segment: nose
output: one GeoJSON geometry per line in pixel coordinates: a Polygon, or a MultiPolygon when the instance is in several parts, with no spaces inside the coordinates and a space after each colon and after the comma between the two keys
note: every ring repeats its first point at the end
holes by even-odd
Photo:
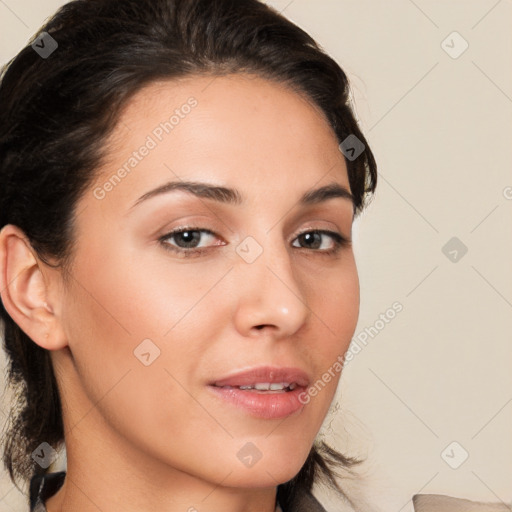
{"type": "Polygon", "coordinates": [[[300,329],[306,321],[310,312],[307,302],[304,283],[301,283],[298,271],[294,269],[291,257],[283,243],[273,242],[267,239],[260,256],[250,264],[240,257],[234,270],[236,306],[234,317],[235,328],[244,336],[251,336],[269,334],[276,338],[284,338],[292,335],[300,329]]]}

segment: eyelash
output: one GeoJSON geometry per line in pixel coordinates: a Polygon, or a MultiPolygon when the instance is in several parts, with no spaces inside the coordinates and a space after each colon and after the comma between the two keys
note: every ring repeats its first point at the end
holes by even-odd
{"type": "MultiPolygon", "coordinates": [[[[208,229],[204,229],[199,227],[186,227],[171,231],[159,238],[159,241],[164,248],[165,249],[174,253],[182,255],[184,258],[191,257],[197,257],[212,249],[212,245],[206,248],[191,248],[187,249],[174,246],[169,244],[167,240],[178,234],[186,232],[197,232],[204,233],[215,236],[214,232],[208,229]]],[[[312,251],[324,256],[329,256],[336,255],[342,248],[350,246],[351,242],[344,236],[334,231],[317,229],[313,229],[304,231],[298,234],[294,241],[303,235],[316,233],[329,236],[334,240],[334,247],[327,250],[312,249],[312,251]]],[[[308,247],[300,247],[298,248],[308,250],[308,247]]]]}

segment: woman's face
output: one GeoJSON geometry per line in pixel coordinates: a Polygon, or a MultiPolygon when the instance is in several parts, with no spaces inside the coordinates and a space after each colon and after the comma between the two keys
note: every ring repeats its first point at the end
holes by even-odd
{"type": "Polygon", "coordinates": [[[129,464],[150,474],[157,466],[232,486],[267,487],[287,481],[301,469],[331,403],[340,376],[334,365],[346,350],[355,329],[359,305],[358,276],[350,242],[353,210],[346,167],[334,133],[317,108],[286,87],[257,78],[234,75],[216,78],[195,77],[177,82],[153,84],[139,92],[128,105],[110,142],[108,157],[97,179],[76,206],[76,240],[69,280],[63,280],[63,299],[60,313],[68,348],[51,352],[63,401],[68,449],[68,468],[99,454],[106,464],[129,464]],[[281,381],[303,385],[293,391],[221,390],[222,379],[235,385],[281,381]],[[318,386],[314,397],[306,394],[304,386],[311,388],[329,369],[334,377],[318,386]],[[227,378],[264,367],[262,373],[233,381],[227,378]],[[88,446],[79,453],[71,447],[85,437],[88,446]],[[311,193],[328,185],[327,193],[311,193]]]}

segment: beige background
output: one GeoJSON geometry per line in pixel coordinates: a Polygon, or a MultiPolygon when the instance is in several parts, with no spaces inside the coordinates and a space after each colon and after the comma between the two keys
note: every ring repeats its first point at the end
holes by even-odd
{"type": "MultiPolygon", "coordinates": [[[[367,458],[361,479],[346,484],[354,493],[385,512],[412,512],[411,496],[416,493],[439,493],[476,500],[512,503],[512,236],[512,156],[510,151],[512,130],[512,0],[273,0],[269,2],[313,35],[339,62],[351,79],[357,113],[380,166],[380,181],[374,202],[357,223],[356,250],[362,290],[361,314],[355,337],[374,326],[367,342],[344,369],[336,411],[325,422],[323,435],[341,450],[367,458]],[[441,248],[454,236],[469,249],[457,262],[450,261],[441,248]],[[383,327],[376,321],[397,301],[404,309],[383,327]],[[464,451],[470,455],[457,469],[450,468],[460,463],[464,451]]],[[[0,0],[0,62],[5,62],[16,53],[62,1],[0,0]]],[[[0,511],[25,511],[21,497],[4,475],[0,480],[0,511]]],[[[334,510],[322,488],[316,495],[334,510]]]]}

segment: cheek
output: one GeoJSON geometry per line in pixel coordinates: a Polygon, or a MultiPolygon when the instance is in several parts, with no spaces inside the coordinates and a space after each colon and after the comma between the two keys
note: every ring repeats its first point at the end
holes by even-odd
{"type": "Polygon", "coordinates": [[[112,247],[102,247],[101,253],[90,252],[75,265],[73,283],[66,301],[65,325],[70,347],[82,385],[88,391],[89,399],[95,402],[121,378],[127,395],[133,397],[133,403],[141,403],[145,412],[164,413],[161,407],[155,407],[155,390],[166,394],[172,401],[185,404],[186,394],[178,392],[180,384],[190,390],[198,376],[198,365],[211,342],[212,336],[226,322],[227,314],[220,309],[226,305],[213,302],[208,292],[225,272],[225,268],[209,268],[207,275],[198,276],[191,265],[185,265],[183,270],[162,263],[162,259],[130,258],[130,251],[117,251],[112,247]],[[110,254],[108,259],[98,256],[110,254]]]}
{"type": "Polygon", "coordinates": [[[359,312],[360,297],[359,292],[359,280],[354,259],[351,254],[347,259],[345,265],[330,273],[324,272],[318,280],[311,279],[312,297],[310,303],[312,315],[316,320],[315,324],[323,334],[316,336],[317,348],[326,360],[332,364],[338,355],[346,351],[356,328],[359,312]]]}
{"type": "Polygon", "coordinates": [[[198,273],[193,265],[181,264],[168,260],[154,249],[136,252],[127,246],[124,251],[120,241],[95,252],[90,251],[77,266],[74,273],[77,283],[71,300],[79,302],[73,313],[74,318],[82,316],[82,310],[88,310],[89,314],[84,322],[93,323],[115,344],[116,340],[129,338],[131,343],[140,342],[146,338],[163,340],[172,335],[172,331],[186,322],[200,301],[215,285],[226,269],[218,263],[210,264],[207,272],[198,273]]]}
{"type": "Polygon", "coordinates": [[[108,424],[146,452],[159,459],[164,454],[172,454],[176,461],[190,459],[192,440],[202,436],[205,429],[219,436],[225,435],[200,403],[192,399],[197,390],[194,386],[198,362],[210,341],[207,334],[221,319],[199,302],[205,291],[217,281],[219,277],[213,276],[201,284],[190,281],[190,277],[176,272],[165,281],[160,268],[159,279],[154,280],[151,267],[142,266],[137,269],[129,263],[94,265],[91,257],[88,264],[75,271],[75,282],[69,294],[65,314],[65,326],[76,372],[75,390],[80,398],[81,417],[91,410],[88,420],[108,424]]]}
{"type": "Polygon", "coordinates": [[[317,424],[319,428],[334,397],[343,367],[343,357],[349,346],[358,321],[360,299],[358,274],[354,259],[352,257],[347,260],[347,264],[334,273],[322,272],[322,279],[311,285],[311,297],[310,305],[312,312],[312,328],[316,333],[309,338],[308,350],[315,369],[315,378],[304,397],[314,412],[313,417],[318,418],[317,424]]]}

